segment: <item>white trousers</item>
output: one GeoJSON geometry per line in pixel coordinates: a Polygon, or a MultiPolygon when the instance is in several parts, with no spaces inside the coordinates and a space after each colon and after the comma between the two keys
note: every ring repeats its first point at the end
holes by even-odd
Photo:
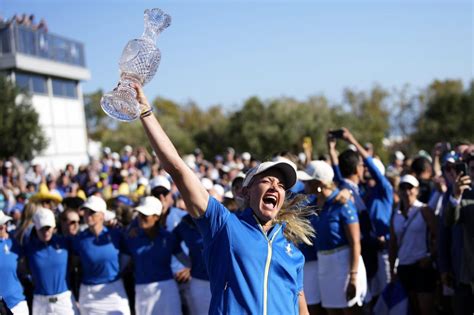
{"type": "Polygon", "coordinates": [[[130,308],[122,280],[120,279],[111,283],[92,285],[81,284],[80,288],[79,301],[80,315],[130,315],[130,308]]]}
{"type": "Polygon", "coordinates": [[[318,259],[319,263],[318,270],[318,277],[320,284],[322,306],[326,308],[345,308],[354,306],[356,304],[361,306],[367,293],[367,280],[365,267],[362,257],[359,257],[358,269],[356,287],[356,296],[348,302],[346,298],[346,289],[349,283],[350,261],[350,252],[349,248],[343,248],[345,249],[326,255],[322,254],[318,254],[318,259]]]}
{"type": "Polygon", "coordinates": [[[178,315],[182,314],[181,309],[181,303],[179,293],[178,286],[174,279],[156,282],[146,284],[140,284],[135,286],[135,307],[136,315],[152,315],[156,314],[165,315],[178,315]]]}
{"type": "Polygon", "coordinates": [[[29,310],[28,305],[26,301],[21,301],[12,308],[11,310],[14,315],[29,315],[29,310]]]}
{"type": "Polygon", "coordinates": [[[303,281],[305,298],[308,305],[315,305],[321,303],[321,297],[319,281],[318,276],[318,260],[309,261],[304,264],[304,271],[303,275],[304,277],[303,281]]]}
{"type": "Polygon", "coordinates": [[[70,291],[65,291],[65,292],[55,295],[46,296],[42,295],[33,295],[33,306],[32,315],[78,315],[79,313],[72,295],[70,291]]]}
{"type": "Polygon", "coordinates": [[[210,283],[209,281],[193,278],[190,281],[190,315],[208,315],[209,311],[211,299],[211,294],[210,283]]]}

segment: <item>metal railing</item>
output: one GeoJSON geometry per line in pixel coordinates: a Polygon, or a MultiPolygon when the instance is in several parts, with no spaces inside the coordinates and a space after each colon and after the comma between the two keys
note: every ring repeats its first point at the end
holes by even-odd
{"type": "Polygon", "coordinates": [[[15,23],[0,25],[0,55],[20,53],[50,60],[78,66],[85,67],[84,47],[82,43],[53,34],[47,33],[40,30],[34,30],[29,27],[19,25],[15,23]]]}

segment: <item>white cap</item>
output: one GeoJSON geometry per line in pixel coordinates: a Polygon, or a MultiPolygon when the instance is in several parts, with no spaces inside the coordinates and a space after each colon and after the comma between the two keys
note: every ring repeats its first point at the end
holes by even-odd
{"type": "Polygon", "coordinates": [[[103,150],[104,154],[108,154],[107,155],[111,153],[111,149],[108,147],[104,147],[103,150]]]}
{"type": "Polygon", "coordinates": [[[149,182],[147,178],[143,177],[140,177],[137,182],[138,185],[148,186],[149,182]]]}
{"type": "Polygon", "coordinates": [[[116,218],[116,213],[114,211],[106,210],[104,217],[104,221],[107,222],[108,222],[116,218]]]}
{"type": "Polygon", "coordinates": [[[213,185],[213,189],[217,195],[222,196],[224,196],[225,191],[224,187],[218,184],[214,184],[216,185],[213,185]]]}
{"type": "Polygon", "coordinates": [[[131,146],[130,145],[126,145],[123,150],[125,151],[123,152],[132,152],[133,150],[131,146]]]}
{"type": "Polygon", "coordinates": [[[162,211],[162,204],[158,198],[152,196],[148,196],[143,199],[139,206],[135,208],[137,211],[147,216],[152,215],[161,215],[162,211]]]}
{"type": "Polygon", "coordinates": [[[120,157],[119,153],[115,152],[114,151],[111,155],[112,159],[117,160],[121,159],[120,158],[120,157]]]}
{"type": "Polygon", "coordinates": [[[241,155],[242,160],[247,161],[249,161],[251,158],[251,154],[248,152],[243,152],[241,155]]]}
{"type": "Polygon", "coordinates": [[[373,158],[373,161],[375,165],[382,175],[385,175],[385,167],[382,161],[381,160],[377,158],[373,158]]]}
{"type": "Polygon", "coordinates": [[[211,179],[207,178],[208,177],[204,177],[201,179],[201,183],[204,188],[209,191],[210,190],[212,189],[214,185],[211,179]]]}
{"type": "Polygon", "coordinates": [[[0,211],[0,225],[4,225],[5,224],[9,221],[12,220],[12,217],[5,215],[3,211],[1,209],[0,211]]]}
{"type": "Polygon", "coordinates": [[[33,222],[35,226],[36,230],[40,230],[42,228],[46,226],[52,227],[56,227],[56,223],[54,213],[49,209],[47,209],[42,207],[38,207],[33,217],[33,222]]]}
{"type": "Polygon", "coordinates": [[[11,168],[13,166],[12,162],[7,160],[6,162],[5,160],[4,167],[7,168],[11,168]]]}
{"type": "Polygon", "coordinates": [[[334,172],[332,168],[329,164],[324,161],[320,160],[312,160],[308,165],[305,171],[298,171],[298,178],[302,181],[317,180],[325,184],[328,184],[332,182],[334,177],[334,172]]]}
{"type": "Polygon", "coordinates": [[[394,153],[396,159],[399,160],[403,160],[405,159],[405,155],[400,151],[396,151],[395,154],[394,153]]]}
{"type": "Polygon", "coordinates": [[[152,190],[157,187],[162,187],[168,190],[169,192],[171,189],[171,184],[169,180],[163,175],[158,175],[151,180],[149,184],[150,184],[150,189],[152,190]]]}
{"type": "Polygon", "coordinates": [[[400,178],[400,182],[399,185],[406,183],[412,185],[414,187],[419,187],[419,182],[413,175],[407,174],[400,178]]]}
{"type": "Polygon", "coordinates": [[[224,198],[233,199],[234,197],[233,193],[231,192],[233,191],[228,190],[230,191],[228,191],[224,193],[224,198]]]}
{"type": "Polygon", "coordinates": [[[85,208],[90,209],[96,212],[101,212],[105,214],[107,210],[106,202],[100,197],[94,195],[89,197],[81,207],[81,209],[85,208]]]}
{"type": "Polygon", "coordinates": [[[277,161],[270,161],[264,162],[253,168],[248,171],[245,178],[243,183],[243,187],[247,187],[255,176],[269,170],[274,168],[279,170],[283,173],[285,181],[285,188],[289,189],[295,185],[297,178],[296,167],[293,162],[286,159],[280,159],[277,161]]]}

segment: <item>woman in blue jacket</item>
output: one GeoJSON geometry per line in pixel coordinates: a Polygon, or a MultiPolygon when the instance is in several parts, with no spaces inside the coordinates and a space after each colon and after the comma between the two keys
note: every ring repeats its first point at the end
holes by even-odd
{"type": "Polygon", "coordinates": [[[62,315],[74,315],[78,314],[78,310],[71,292],[68,288],[67,281],[67,273],[70,244],[67,239],[54,233],[54,230],[56,226],[55,217],[51,210],[39,207],[34,215],[33,220],[35,227],[25,245],[25,253],[32,276],[34,286],[33,305],[33,315],[53,314],[62,315]]]}
{"type": "Polygon", "coordinates": [[[170,140],[153,114],[140,85],[134,84],[142,111],[141,121],[157,156],[165,169],[171,176],[176,184],[186,204],[188,213],[195,219],[204,241],[204,257],[210,278],[212,296],[209,314],[308,314],[303,291],[303,273],[304,257],[294,244],[302,241],[311,243],[309,239],[314,233],[309,221],[300,217],[301,211],[289,211],[284,205],[286,193],[296,182],[296,166],[288,160],[275,161],[262,163],[248,172],[243,184],[246,208],[239,216],[232,213],[208,194],[196,175],[181,158],[170,140]]]}
{"type": "Polygon", "coordinates": [[[117,314],[130,315],[130,310],[128,301],[120,273],[120,254],[125,250],[124,245],[122,232],[118,229],[108,228],[104,226],[104,219],[107,209],[105,201],[101,197],[95,196],[89,197],[81,208],[85,210],[85,218],[88,228],[75,237],[73,241],[73,248],[75,253],[79,256],[82,270],[82,275],[79,298],[80,308],[81,315],[96,315],[117,314]]]}
{"type": "Polygon", "coordinates": [[[204,315],[208,314],[211,298],[210,283],[203,257],[203,248],[204,244],[203,239],[195,223],[190,215],[185,215],[173,231],[178,243],[184,242],[189,251],[189,256],[191,263],[191,278],[189,286],[189,311],[191,315],[204,315]]]}
{"type": "Polygon", "coordinates": [[[306,185],[310,191],[317,195],[317,203],[321,210],[315,225],[318,232],[316,244],[318,259],[318,278],[321,295],[322,306],[328,310],[329,314],[338,314],[342,309],[346,315],[353,313],[355,304],[361,306],[367,291],[367,282],[364,264],[360,255],[360,228],[358,222],[357,212],[352,202],[341,203],[335,200],[339,192],[333,182],[334,174],[332,167],[324,161],[312,161],[308,166],[302,180],[306,181],[306,185]]]}
{"type": "Polygon", "coordinates": [[[1,283],[0,288],[0,295],[5,300],[6,304],[12,311],[16,315],[28,315],[29,311],[28,306],[23,293],[23,289],[17,275],[17,271],[20,258],[22,254],[21,248],[17,241],[11,237],[7,231],[7,223],[13,219],[5,214],[0,209],[0,279],[1,283]]]}
{"type": "Polygon", "coordinates": [[[129,236],[126,240],[126,244],[127,252],[131,255],[134,269],[135,285],[135,310],[137,315],[151,315],[155,314],[172,315],[177,315],[181,314],[181,303],[177,284],[173,277],[171,266],[171,258],[173,254],[177,254],[181,252],[180,248],[173,235],[160,225],[160,218],[163,206],[159,199],[151,196],[144,198],[143,202],[136,208],[138,215],[138,228],[135,235],[129,236]]]}

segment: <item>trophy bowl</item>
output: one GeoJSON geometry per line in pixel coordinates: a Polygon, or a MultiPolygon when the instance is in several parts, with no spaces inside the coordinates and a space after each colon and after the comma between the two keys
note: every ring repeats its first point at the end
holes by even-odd
{"type": "Polygon", "coordinates": [[[142,36],[138,39],[129,40],[122,53],[119,64],[120,72],[120,80],[117,86],[114,90],[103,95],[100,103],[104,112],[111,117],[120,121],[129,122],[140,118],[140,107],[136,97],[136,91],[130,84],[136,83],[142,86],[146,84],[153,78],[157,71],[161,58],[160,50],[156,47],[155,43],[158,36],[161,32],[171,24],[171,17],[158,8],[150,10],[145,10],[144,16],[145,26],[142,36]]]}

